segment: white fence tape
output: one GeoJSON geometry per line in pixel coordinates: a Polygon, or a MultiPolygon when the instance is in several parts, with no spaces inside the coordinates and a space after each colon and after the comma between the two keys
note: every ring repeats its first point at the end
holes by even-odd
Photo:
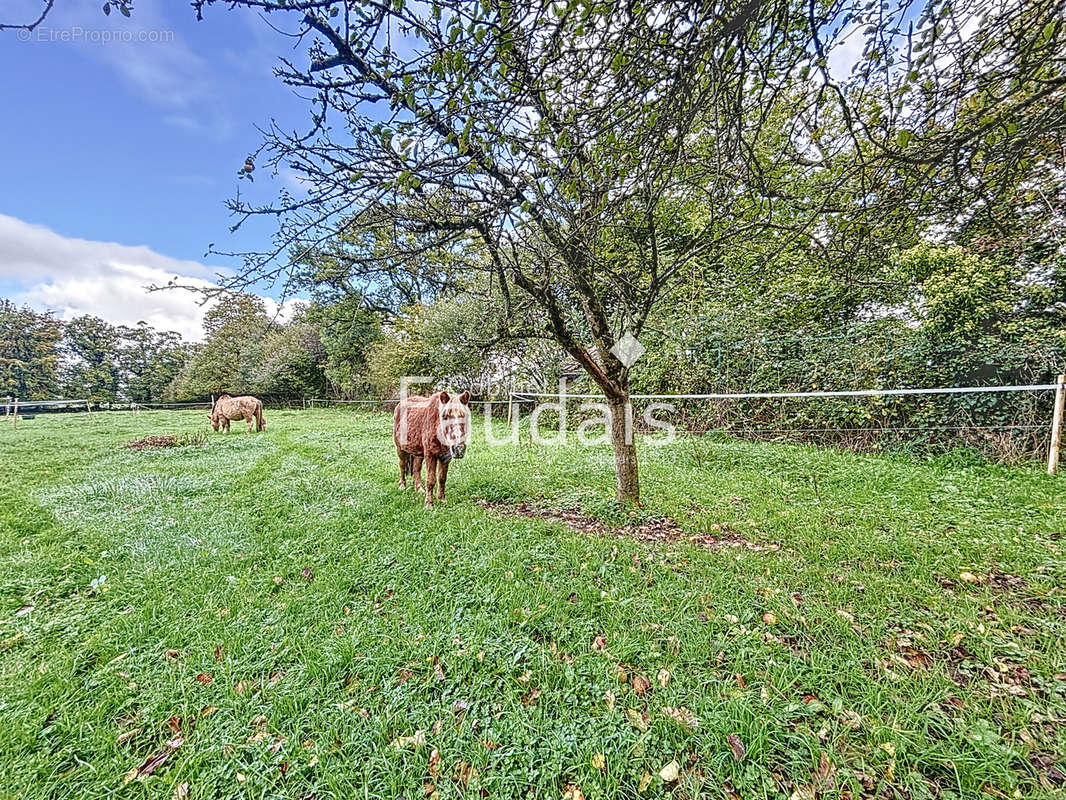
{"type": "MultiPolygon", "coordinates": [[[[1057,390],[1061,385],[1056,383],[1046,384],[1017,385],[984,387],[953,387],[884,389],[798,392],[709,393],[705,394],[633,394],[629,396],[631,400],[712,399],[765,399],[786,398],[892,396],[946,394],[991,393],[1057,390]]],[[[568,394],[533,392],[515,392],[512,397],[520,402],[535,398],[578,399],[606,400],[605,396],[596,394],[568,394]]]]}

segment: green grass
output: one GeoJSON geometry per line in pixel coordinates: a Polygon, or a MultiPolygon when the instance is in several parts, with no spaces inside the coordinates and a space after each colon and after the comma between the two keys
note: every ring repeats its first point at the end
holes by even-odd
{"type": "Polygon", "coordinates": [[[421,798],[429,781],[441,797],[560,798],[573,785],[590,798],[677,797],[1062,797],[1055,766],[1066,740],[1064,482],[1031,467],[956,465],[780,445],[689,439],[665,448],[642,447],[643,516],[670,515],[692,533],[729,529],[778,551],[717,550],[583,534],[542,520],[498,516],[476,504],[539,498],[554,506],[575,504],[615,525],[626,517],[612,502],[611,454],[605,449],[472,446],[451,471],[447,506],[431,509],[398,488],[389,416],[332,411],[269,411],[266,434],[210,434],[204,444],[135,452],[121,445],[146,434],[192,434],[207,427],[206,415],[193,412],[40,416],[0,435],[0,797],[170,797],[186,782],[190,797],[421,798]],[[180,735],[183,741],[151,775],[123,784],[124,775],[180,735]],[[667,719],[663,707],[688,709],[699,721],[692,730],[667,719]],[[619,678],[619,668],[652,683],[643,697],[619,678]],[[666,784],[658,772],[676,759],[680,780],[666,784]],[[730,733],[745,745],[742,760],[731,754],[730,733]]]}

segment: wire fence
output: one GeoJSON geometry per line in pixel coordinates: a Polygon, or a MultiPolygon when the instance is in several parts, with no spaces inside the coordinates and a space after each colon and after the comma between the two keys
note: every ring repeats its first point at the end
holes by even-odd
{"type": "MultiPolygon", "coordinates": [[[[721,434],[752,439],[809,442],[858,450],[917,449],[928,451],[970,446],[988,456],[1004,460],[1020,460],[1047,453],[1054,435],[1053,406],[1066,391],[1066,382],[1007,384],[984,386],[915,387],[887,389],[631,394],[636,430],[648,432],[657,427],[643,412],[654,412],[653,404],[669,405],[670,418],[666,420],[676,432],[691,434],[721,434]],[[1019,397],[1024,402],[1003,403],[996,398],[1019,397]]],[[[607,402],[601,394],[533,391],[513,391],[507,398],[472,399],[473,410],[514,422],[533,406],[542,405],[538,415],[549,421],[562,412],[575,422],[592,416],[587,404],[607,402]]],[[[51,399],[18,402],[18,412],[118,411],[211,409],[211,401],[173,403],[104,403],[83,399],[51,399]]],[[[269,404],[267,408],[340,409],[391,412],[399,401],[395,398],[331,398],[313,397],[281,405],[269,404]]],[[[9,397],[4,414],[14,414],[14,401],[9,397]]]]}

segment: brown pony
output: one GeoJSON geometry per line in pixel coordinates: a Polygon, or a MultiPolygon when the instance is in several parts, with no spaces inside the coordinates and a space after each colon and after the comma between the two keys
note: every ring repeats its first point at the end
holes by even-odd
{"type": "Polygon", "coordinates": [[[469,391],[456,397],[443,390],[428,397],[410,396],[399,403],[394,413],[394,436],[400,468],[399,488],[407,489],[406,476],[413,474],[415,490],[421,491],[421,466],[424,459],[426,465],[425,505],[432,506],[434,499],[434,486],[438,487],[437,499],[445,502],[445,487],[450,460],[463,458],[470,431],[469,391]]]}
{"type": "Polygon", "coordinates": [[[247,423],[247,431],[251,433],[254,420],[257,431],[265,431],[266,427],[263,415],[263,404],[258,398],[251,396],[232,397],[228,394],[222,394],[215,402],[212,408],[210,417],[213,428],[217,431],[221,428],[228,434],[231,420],[244,419],[247,423]]]}

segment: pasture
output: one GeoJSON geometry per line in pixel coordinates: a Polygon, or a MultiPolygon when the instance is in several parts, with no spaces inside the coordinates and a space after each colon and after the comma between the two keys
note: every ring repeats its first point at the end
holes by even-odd
{"type": "Polygon", "coordinates": [[[1062,797],[1066,768],[1066,590],[1064,482],[1030,467],[862,455],[798,446],[688,439],[666,448],[641,447],[644,509],[628,515],[616,507],[610,448],[486,447],[478,433],[464,460],[452,464],[446,505],[427,510],[413,492],[400,493],[389,415],[372,413],[268,410],[266,433],[211,434],[205,412],[41,416],[0,432],[0,796],[49,797],[581,798],[1062,797]],[[186,437],[184,446],[131,450],[127,441],[164,432],[186,437]]]}

